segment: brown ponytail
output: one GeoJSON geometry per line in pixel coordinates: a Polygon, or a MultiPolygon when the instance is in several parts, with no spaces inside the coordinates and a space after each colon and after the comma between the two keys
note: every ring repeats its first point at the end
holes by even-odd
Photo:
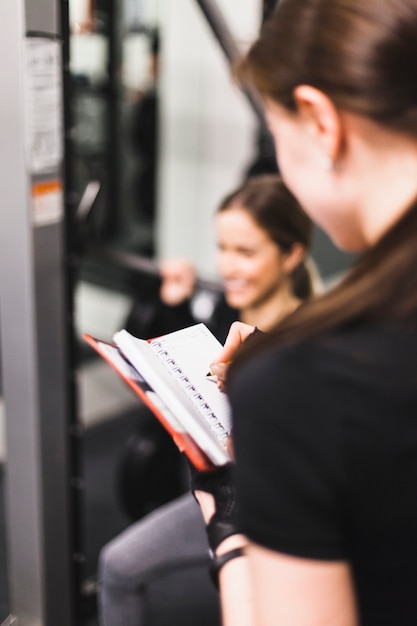
{"type": "Polygon", "coordinates": [[[314,290],[312,277],[310,272],[305,261],[302,261],[294,270],[291,275],[292,287],[293,293],[298,299],[302,301],[310,299],[314,294],[314,290]]]}

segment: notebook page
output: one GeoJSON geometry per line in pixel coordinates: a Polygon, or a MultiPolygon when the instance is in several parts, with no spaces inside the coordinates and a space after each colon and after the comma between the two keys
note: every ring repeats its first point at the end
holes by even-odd
{"type": "Polygon", "coordinates": [[[206,376],[210,364],[221,350],[222,346],[205,325],[201,323],[163,336],[150,342],[150,346],[156,351],[159,357],[173,374],[184,390],[191,399],[203,413],[220,438],[227,437],[231,429],[231,417],[229,401],[226,395],[218,389],[217,384],[206,376]],[[214,424],[212,417],[213,413],[223,428],[223,434],[219,427],[214,424]]]}
{"type": "Polygon", "coordinates": [[[185,429],[200,447],[215,464],[221,465],[230,460],[223,443],[218,437],[214,435],[213,430],[189,397],[185,395],[173,377],[147,341],[134,337],[124,329],[114,334],[114,340],[124,355],[141,375],[161,399],[165,406],[169,407],[180,421],[185,429]]]}
{"type": "Polygon", "coordinates": [[[102,352],[117,366],[117,370],[130,379],[141,384],[144,391],[154,404],[164,416],[167,421],[178,432],[184,432],[184,427],[175,417],[172,412],[164,404],[158,396],[149,386],[144,379],[139,373],[120,353],[118,348],[105,342],[97,341],[98,344],[102,352]]]}

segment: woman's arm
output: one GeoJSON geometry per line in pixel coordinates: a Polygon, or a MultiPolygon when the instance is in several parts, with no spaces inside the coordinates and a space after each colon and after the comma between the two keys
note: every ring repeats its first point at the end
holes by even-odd
{"type": "MultiPolygon", "coordinates": [[[[358,626],[354,593],[350,570],[347,563],[340,561],[321,561],[285,555],[251,543],[241,533],[226,538],[216,549],[217,556],[239,547],[244,547],[245,556],[236,558],[226,563],[220,571],[219,576],[223,626],[307,626],[358,626]]],[[[209,521],[215,510],[214,497],[206,492],[197,491],[196,496],[201,506],[204,519],[209,521]]]]}
{"type": "MultiPolygon", "coordinates": [[[[248,559],[245,552],[244,556],[235,558],[227,562],[221,569],[218,576],[219,588],[221,598],[222,620],[223,626],[254,626],[255,622],[253,610],[252,587],[249,574],[248,559]]],[[[223,540],[215,550],[217,557],[241,547],[246,551],[248,543],[246,538],[241,534],[234,534],[223,540]]],[[[198,490],[193,493],[201,506],[203,518],[207,524],[215,512],[215,502],[213,494],[198,490]]]]}
{"type": "Polygon", "coordinates": [[[245,556],[236,558],[226,563],[219,573],[219,587],[221,603],[222,622],[223,626],[253,626],[257,624],[254,613],[253,592],[249,568],[249,560],[246,552],[247,540],[240,535],[235,535],[224,540],[215,553],[219,555],[239,547],[245,546],[245,556]]]}
{"type": "MultiPolygon", "coordinates": [[[[223,626],[305,626],[358,626],[354,594],[349,567],[345,562],[326,562],[294,557],[271,551],[249,543],[245,549],[246,557],[230,560],[221,570],[219,578],[223,626]]],[[[234,536],[224,541],[219,548],[218,553],[230,550],[241,542],[234,536]]]]}
{"type": "MultiPolygon", "coordinates": [[[[291,556],[269,550],[250,543],[246,550],[252,584],[253,608],[256,626],[358,626],[356,607],[350,568],[346,562],[338,561],[321,561],[291,556]]],[[[227,624],[233,624],[232,615],[229,613],[227,624]]],[[[224,592],[227,597],[230,593],[225,586],[224,592]]]]}

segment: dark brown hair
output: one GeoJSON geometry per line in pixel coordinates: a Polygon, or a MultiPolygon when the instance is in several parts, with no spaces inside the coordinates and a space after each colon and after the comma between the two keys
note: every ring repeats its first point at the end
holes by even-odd
{"type": "MultiPolygon", "coordinates": [[[[278,175],[262,175],[250,178],[226,197],[219,206],[218,212],[223,212],[236,207],[245,211],[255,222],[284,253],[290,251],[295,243],[302,244],[308,254],[311,245],[313,224],[310,219],[278,175]]],[[[305,262],[301,262],[291,274],[292,288],[294,294],[303,301],[313,295],[313,290],[311,277],[305,262]]]]}
{"type": "MultiPolygon", "coordinates": [[[[339,108],[368,118],[386,128],[417,138],[417,2],[413,0],[281,0],[277,10],[237,69],[239,79],[253,84],[261,93],[290,110],[295,110],[294,89],[297,85],[308,84],[326,93],[339,108]]],[[[417,312],[417,201],[408,211],[374,247],[365,253],[342,283],[327,294],[303,305],[273,331],[277,341],[298,340],[360,319],[387,320],[403,319],[417,312]]],[[[241,359],[255,348],[255,342],[242,351],[241,359]]]]}
{"type": "Polygon", "coordinates": [[[414,0],[282,0],[273,17],[265,24],[260,36],[236,70],[238,77],[249,80],[260,92],[291,110],[296,109],[293,93],[297,85],[308,84],[326,93],[339,108],[365,116],[394,130],[402,130],[417,137],[417,56],[415,52],[417,33],[417,6],[414,0]]]}

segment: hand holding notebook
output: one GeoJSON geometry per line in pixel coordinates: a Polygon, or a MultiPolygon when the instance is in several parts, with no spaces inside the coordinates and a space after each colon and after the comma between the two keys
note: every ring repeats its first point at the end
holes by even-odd
{"type": "Polygon", "coordinates": [[[230,462],[230,457],[226,449],[226,444],[231,428],[230,409],[227,397],[206,375],[208,366],[222,350],[222,346],[204,324],[198,324],[151,340],[138,339],[123,329],[114,335],[113,344],[99,340],[85,333],[84,338],[116,371],[152,411],[170,433],[178,446],[199,470],[208,470],[230,462]]]}

